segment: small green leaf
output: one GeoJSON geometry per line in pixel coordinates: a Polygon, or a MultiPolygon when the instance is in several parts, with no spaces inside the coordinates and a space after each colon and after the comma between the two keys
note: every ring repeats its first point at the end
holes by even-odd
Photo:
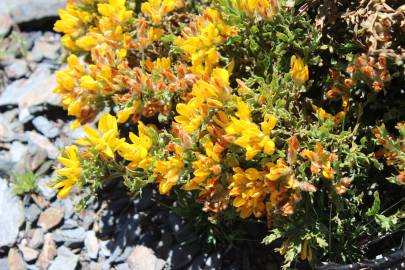
{"type": "Polygon", "coordinates": [[[367,216],[375,216],[379,213],[380,209],[380,200],[378,191],[375,191],[374,194],[374,199],[373,206],[371,208],[370,207],[366,213],[367,216]]]}

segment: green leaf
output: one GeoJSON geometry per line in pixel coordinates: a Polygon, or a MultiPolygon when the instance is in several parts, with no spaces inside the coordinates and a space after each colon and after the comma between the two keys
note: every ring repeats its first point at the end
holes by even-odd
{"type": "Polygon", "coordinates": [[[280,32],[276,32],[276,37],[281,40],[285,42],[288,42],[289,41],[289,37],[285,34],[280,32]]]}
{"type": "Polygon", "coordinates": [[[281,230],[277,229],[273,229],[271,232],[271,234],[265,237],[262,241],[262,243],[266,244],[270,244],[271,243],[275,240],[281,238],[283,234],[281,230]]]}
{"type": "Polygon", "coordinates": [[[378,191],[375,191],[374,194],[374,199],[373,206],[367,210],[366,215],[369,216],[375,216],[379,213],[380,209],[380,200],[378,191]]]}
{"type": "Polygon", "coordinates": [[[398,222],[398,218],[396,215],[388,216],[389,217],[379,214],[378,213],[375,217],[375,219],[377,223],[380,227],[386,231],[390,231],[395,230],[395,226],[398,222]]]}

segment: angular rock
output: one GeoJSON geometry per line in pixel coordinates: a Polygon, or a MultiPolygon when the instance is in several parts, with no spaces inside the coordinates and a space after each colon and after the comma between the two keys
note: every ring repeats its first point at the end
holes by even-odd
{"type": "Polygon", "coordinates": [[[81,246],[83,243],[86,236],[86,231],[82,228],[81,227],[74,229],[60,230],[56,230],[53,234],[53,238],[57,243],[62,242],[64,242],[64,245],[70,247],[74,247],[81,246]]]}
{"type": "Polygon", "coordinates": [[[50,263],[56,255],[57,254],[56,245],[52,238],[52,235],[49,233],[45,235],[45,237],[44,244],[42,250],[36,263],[36,265],[40,267],[42,269],[48,269],[48,267],[50,263]]]}
{"type": "Polygon", "coordinates": [[[14,137],[14,133],[10,122],[12,122],[3,115],[5,114],[0,114],[0,141],[9,142],[7,141],[12,141],[14,137]]]}
{"type": "Polygon", "coordinates": [[[44,18],[48,17],[57,16],[58,10],[64,8],[66,1],[62,0],[2,0],[0,6],[0,10],[8,12],[16,23],[20,23],[27,22],[44,18]]]}
{"type": "Polygon", "coordinates": [[[7,186],[7,182],[3,179],[0,178],[0,242],[0,248],[13,245],[16,241],[18,236],[19,229],[22,225],[24,221],[24,210],[23,205],[20,199],[14,195],[11,189],[7,186]]]}
{"type": "Polygon", "coordinates": [[[19,110],[18,119],[20,122],[25,124],[26,123],[32,120],[33,118],[33,114],[32,116],[29,110],[29,108],[23,108],[19,110]]]}
{"type": "Polygon", "coordinates": [[[57,252],[57,256],[54,261],[50,264],[49,270],[62,270],[60,269],[67,270],[75,270],[76,267],[78,263],[79,257],[80,256],[75,255],[72,251],[67,248],[63,246],[62,246],[58,248],[57,252]]]}
{"type": "Polygon", "coordinates": [[[28,246],[32,248],[36,249],[40,247],[44,244],[44,233],[42,229],[38,228],[37,229],[33,229],[32,233],[31,238],[28,243],[28,246]]]}
{"type": "Polygon", "coordinates": [[[99,247],[99,242],[94,231],[88,231],[86,234],[85,240],[84,241],[87,252],[86,254],[92,259],[97,259],[98,255],[99,247]]]}
{"type": "Polygon", "coordinates": [[[144,246],[139,246],[138,244],[133,250],[128,258],[127,262],[131,270],[161,270],[163,269],[165,265],[165,261],[156,257],[154,253],[151,249],[144,246]]]}
{"type": "Polygon", "coordinates": [[[51,183],[52,177],[44,176],[45,177],[40,177],[37,182],[38,186],[38,189],[41,195],[48,200],[50,200],[54,198],[57,192],[58,191],[54,189],[49,186],[50,181],[51,183]]]}
{"type": "Polygon", "coordinates": [[[28,137],[29,144],[34,145],[40,148],[40,149],[44,149],[47,153],[49,159],[55,159],[58,157],[59,153],[58,149],[52,144],[48,138],[34,131],[28,131],[30,132],[26,132],[26,133],[28,137]]]}
{"type": "Polygon", "coordinates": [[[10,149],[10,160],[16,163],[20,162],[25,159],[28,155],[29,151],[28,146],[18,141],[14,141],[10,149]]]}
{"type": "Polygon", "coordinates": [[[74,214],[75,210],[75,206],[71,198],[69,197],[63,200],[64,204],[63,204],[65,215],[65,219],[68,219],[74,214]]]}
{"type": "Polygon", "coordinates": [[[64,213],[63,208],[57,207],[52,207],[47,209],[43,212],[41,214],[38,221],[38,225],[46,231],[51,229],[60,224],[63,219],[64,215],[64,213]]]}
{"type": "MultiPolygon", "coordinates": [[[[11,65],[6,66],[5,71],[7,76],[11,79],[18,79],[24,76],[28,75],[29,70],[26,61],[22,59],[15,59],[11,65]]],[[[0,18],[1,20],[1,15],[0,18]]]]}
{"type": "Polygon", "coordinates": [[[24,260],[29,263],[32,262],[38,258],[39,252],[36,250],[26,246],[21,246],[20,244],[19,248],[23,255],[24,260]]]}
{"type": "Polygon", "coordinates": [[[24,209],[26,220],[31,223],[34,223],[38,218],[41,212],[41,209],[35,204],[30,204],[29,206],[24,209]]]}
{"type": "Polygon", "coordinates": [[[8,270],[8,261],[6,257],[2,258],[0,258],[0,270],[8,270]]]}
{"type": "Polygon", "coordinates": [[[61,46],[59,40],[60,36],[58,35],[50,35],[47,33],[49,35],[46,35],[42,36],[35,41],[34,47],[31,52],[29,52],[27,57],[29,60],[38,62],[40,61],[44,58],[52,60],[56,60],[59,56],[58,51],[59,50],[61,46]]]}
{"type": "MultiPolygon", "coordinates": [[[[62,226],[61,229],[65,230],[68,229],[74,229],[78,227],[78,222],[75,220],[71,219],[67,219],[62,226]]],[[[65,214],[65,218],[66,220],[66,216],[65,214]]]]}
{"type": "Polygon", "coordinates": [[[121,263],[123,264],[119,264],[115,266],[115,270],[130,270],[128,263],[121,263]]]}
{"type": "Polygon", "coordinates": [[[111,256],[111,250],[109,249],[109,245],[111,245],[111,241],[109,240],[102,240],[99,242],[100,246],[100,255],[106,258],[110,256],[111,256]]]}
{"type": "Polygon", "coordinates": [[[3,36],[7,34],[10,30],[12,26],[13,22],[9,14],[6,12],[2,10],[0,12],[0,36],[3,36]]]}
{"type": "Polygon", "coordinates": [[[32,147],[31,149],[30,147],[30,153],[32,153],[30,157],[29,158],[29,162],[28,166],[30,171],[34,171],[44,163],[47,158],[47,153],[44,149],[40,149],[36,147],[32,147]]]}
{"type": "Polygon", "coordinates": [[[25,270],[26,268],[25,263],[21,255],[16,248],[12,248],[9,250],[8,257],[8,264],[9,270],[25,270]]]}
{"type": "Polygon", "coordinates": [[[49,206],[49,202],[45,200],[45,198],[40,195],[33,193],[31,195],[32,200],[42,209],[44,209],[48,207],[49,206]]]}
{"type": "Polygon", "coordinates": [[[46,118],[42,116],[37,116],[39,117],[34,118],[32,122],[35,128],[39,131],[44,135],[49,138],[54,138],[58,136],[59,134],[59,130],[55,125],[54,123],[50,121],[46,118]]]}
{"type": "Polygon", "coordinates": [[[58,105],[60,98],[54,94],[53,90],[56,86],[56,81],[55,77],[49,69],[49,68],[40,65],[28,79],[21,79],[13,82],[7,86],[5,90],[0,96],[0,106],[5,105],[18,105],[20,109],[27,108],[35,105],[49,103],[47,104],[58,105]]]}

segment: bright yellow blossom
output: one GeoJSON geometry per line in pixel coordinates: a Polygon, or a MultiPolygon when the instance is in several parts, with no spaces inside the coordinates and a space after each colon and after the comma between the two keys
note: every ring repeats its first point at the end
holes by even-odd
{"type": "Polygon", "coordinates": [[[195,21],[190,24],[190,26],[183,29],[183,36],[176,39],[175,44],[180,47],[186,56],[192,63],[191,71],[196,74],[209,74],[212,69],[219,63],[219,53],[217,50],[217,46],[223,43],[227,37],[231,36],[237,33],[236,29],[233,28],[225,23],[222,19],[220,13],[216,10],[208,8],[204,11],[204,15],[196,17],[195,21]]]}
{"type": "Polygon", "coordinates": [[[217,177],[221,172],[220,162],[220,158],[219,154],[215,152],[213,142],[209,140],[204,145],[205,151],[205,155],[196,152],[197,160],[192,163],[195,170],[193,171],[194,177],[187,184],[183,186],[183,189],[187,190],[204,189],[208,188],[207,182],[208,178],[213,177],[217,177]]]}
{"type": "Polygon", "coordinates": [[[59,189],[58,194],[58,198],[62,199],[66,198],[73,186],[77,183],[80,178],[82,171],[79,155],[79,151],[77,146],[73,145],[65,148],[61,156],[58,157],[58,161],[66,167],[56,170],[56,173],[58,177],[58,182],[52,188],[59,189]]]}
{"type": "Polygon", "coordinates": [[[187,104],[181,103],[177,104],[176,109],[176,110],[179,115],[175,117],[175,121],[182,125],[182,126],[186,132],[190,133],[199,129],[203,121],[203,117],[199,114],[199,101],[196,99],[191,99],[187,104]]]}
{"type": "Polygon", "coordinates": [[[249,160],[253,159],[255,156],[263,150],[266,154],[271,155],[275,152],[275,144],[273,140],[269,137],[271,131],[274,127],[276,123],[275,117],[271,115],[266,115],[265,120],[261,123],[262,130],[253,122],[251,121],[250,116],[249,106],[245,103],[239,98],[237,102],[238,109],[237,116],[240,118],[232,117],[231,120],[231,124],[225,129],[227,134],[230,135],[237,136],[237,138],[232,142],[242,147],[246,150],[246,159],[249,160]]]}
{"type": "Polygon", "coordinates": [[[149,165],[151,159],[148,155],[149,150],[152,145],[152,140],[150,137],[150,133],[148,129],[144,126],[142,122],[139,122],[138,127],[139,132],[139,136],[135,135],[134,133],[130,132],[129,136],[132,144],[126,143],[121,144],[118,151],[121,156],[125,159],[129,161],[128,167],[132,169],[139,168],[146,169],[149,165]]]}
{"type": "Polygon", "coordinates": [[[321,144],[317,143],[315,147],[315,151],[310,151],[312,150],[305,149],[301,152],[301,156],[306,159],[311,161],[311,165],[310,169],[313,174],[318,175],[322,170],[322,176],[327,179],[332,179],[334,178],[334,174],[335,172],[331,165],[331,162],[335,160],[337,158],[335,154],[331,154],[324,150],[323,146],[321,144]]]}
{"type": "Polygon", "coordinates": [[[79,145],[92,146],[98,151],[106,155],[107,157],[114,158],[114,154],[125,142],[125,138],[119,139],[118,135],[119,135],[118,131],[117,122],[116,118],[108,113],[105,113],[100,119],[98,125],[98,130],[93,129],[88,126],[84,126],[84,130],[87,136],[86,138],[83,138],[76,141],[79,145]]]}
{"type": "Polygon", "coordinates": [[[299,84],[303,84],[305,82],[309,79],[309,75],[308,66],[306,65],[305,64],[303,60],[295,55],[294,54],[291,58],[291,68],[290,72],[293,79],[293,80],[299,84]]]}
{"type": "Polygon", "coordinates": [[[173,186],[177,184],[184,166],[183,157],[182,158],[183,153],[182,149],[180,145],[175,145],[174,148],[175,155],[170,157],[166,160],[158,160],[154,169],[154,173],[158,175],[159,187],[159,192],[162,194],[167,194],[171,190],[173,186]]]}
{"type": "Polygon", "coordinates": [[[249,16],[259,16],[270,19],[273,16],[277,9],[277,1],[273,0],[231,0],[232,6],[235,8],[240,10],[244,12],[249,16]]]}
{"type": "Polygon", "coordinates": [[[175,9],[178,8],[182,7],[184,4],[182,0],[149,0],[146,2],[142,3],[141,8],[141,10],[143,13],[151,18],[153,23],[157,24],[161,22],[162,17],[166,15],[175,9]]]}
{"type": "Polygon", "coordinates": [[[268,191],[265,185],[264,177],[266,173],[253,168],[249,168],[245,170],[238,167],[233,169],[234,173],[230,179],[230,183],[229,187],[230,191],[229,195],[234,198],[233,205],[237,210],[242,218],[246,218],[252,215],[252,214],[256,217],[260,217],[266,213],[266,206],[264,202],[266,196],[268,191]]]}
{"type": "Polygon", "coordinates": [[[109,0],[108,3],[104,3],[98,4],[97,8],[99,13],[103,16],[108,18],[113,21],[120,23],[127,21],[131,18],[133,13],[131,10],[127,10],[125,5],[126,1],[127,0],[109,0]]]}

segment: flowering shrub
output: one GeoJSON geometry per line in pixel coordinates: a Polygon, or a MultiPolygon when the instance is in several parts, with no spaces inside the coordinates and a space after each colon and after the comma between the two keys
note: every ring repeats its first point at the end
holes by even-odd
{"type": "MultiPolygon", "coordinates": [[[[138,1],[124,0],[69,0],[66,9],[60,11],[60,20],[55,23],[55,30],[63,33],[62,41],[69,54],[66,68],[57,72],[58,87],[54,91],[61,96],[68,114],[76,118],[72,128],[83,125],[86,136],[64,150],[58,161],[64,166],[58,169],[54,185],[59,190],[58,197],[65,198],[74,186],[89,187],[95,194],[108,179],[122,179],[131,192],[138,193],[147,184],[156,184],[161,194],[180,198],[189,193],[213,224],[222,219],[251,219],[268,224],[269,235],[263,239],[266,244],[274,243],[285,259],[285,269],[295,260],[308,261],[312,266],[326,259],[343,262],[356,260],[364,254],[360,242],[404,226],[402,198],[391,185],[404,185],[404,129],[404,92],[397,85],[404,85],[403,47],[392,50],[389,44],[368,48],[374,44],[362,43],[351,29],[364,27],[355,20],[339,21],[344,33],[333,32],[322,5],[315,16],[309,2],[293,5],[290,1],[262,0],[203,1],[161,0],[138,1]],[[384,215],[375,206],[377,200],[385,207],[396,206],[384,215]],[[100,114],[97,130],[86,126],[100,114]],[[394,128],[396,124],[400,134],[394,128]]],[[[393,29],[404,14],[398,3],[393,3],[390,20],[381,43],[391,41],[401,46],[393,29]]],[[[354,11],[337,11],[346,14],[339,19],[360,16],[354,11]]],[[[357,4],[350,3],[345,7],[353,9],[357,4]]]]}

